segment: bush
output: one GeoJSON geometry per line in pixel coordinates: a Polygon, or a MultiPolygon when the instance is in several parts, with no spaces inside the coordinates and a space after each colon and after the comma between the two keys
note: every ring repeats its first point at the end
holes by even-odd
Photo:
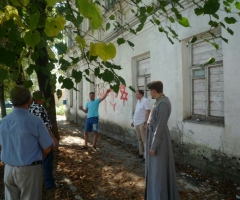
{"type": "Polygon", "coordinates": [[[65,105],[60,105],[62,106],[56,107],[56,114],[59,115],[65,115],[65,105]]]}

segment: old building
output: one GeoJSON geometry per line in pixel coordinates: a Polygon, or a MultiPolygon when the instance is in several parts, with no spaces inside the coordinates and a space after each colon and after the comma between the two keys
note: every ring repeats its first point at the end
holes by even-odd
{"type": "MultiPolygon", "coordinates": [[[[204,40],[210,38],[208,20],[207,16],[196,17],[191,4],[187,0],[182,14],[189,19],[192,28],[185,28],[177,24],[173,25],[178,31],[180,42],[176,41],[172,46],[164,34],[159,33],[158,29],[149,22],[145,26],[141,32],[136,35],[125,32],[114,31],[110,28],[107,32],[100,31],[94,33],[97,38],[106,42],[112,42],[117,46],[116,41],[120,34],[126,39],[135,44],[133,49],[126,44],[117,47],[117,55],[113,62],[120,65],[124,68],[118,72],[126,81],[127,86],[131,85],[136,89],[144,89],[146,98],[150,98],[146,85],[151,80],[161,80],[164,85],[164,92],[172,102],[172,112],[168,124],[174,144],[176,160],[189,163],[207,170],[225,175],[240,180],[240,91],[238,87],[240,83],[240,24],[230,25],[235,34],[231,36],[223,27],[213,30],[215,34],[229,39],[227,44],[220,36],[214,40],[219,46],[218,50],[204,40]],[[194,35],[202,37],[196,43],[186,45],[194,35]],[[211,57],[215,57],[215,62],[210,65],[202,65],[211,57]]],[[[100,106],[100,132],[128,143],[137,144],[134,129],[130,126],[136,102],[135,94],[125,85],[121,85],[118,95],[112,91],[100,106]]],[[[72,90],[66,92],[67,104],[67,119],[83,124],[86,115],[78,109],[79,105],[85,105],[88,100],[88,93],[94,90],[99,98],[109,86],[91,75],[92,84],[84,80],[77,86],[79,92],[72,90]]],[[[130,11],[129,6],[121,3],[122,13],[117,12],[113,9],[104,14],[109,16],[113,14],[122,23],[126,22],[136,27],[138,22],[130,11]]],[[[82,26],[87,30],[89,26],[86,20],[82,26]]],[[[85,69],[86,65],[82,63],[78,69],[85,69]]],[[[220,18],[224,18],[224,13],[219,13],[220,18]]]]}

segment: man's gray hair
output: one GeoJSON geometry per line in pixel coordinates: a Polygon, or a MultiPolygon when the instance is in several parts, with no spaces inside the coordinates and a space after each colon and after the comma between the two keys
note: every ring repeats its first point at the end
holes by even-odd
{"type": "Polygon", "coordinates": [[[14,107],[15,106],[21,106],[25,104],[29,101],[30,98],[31,100],[31,94],[30,90],[24,87],[25,86],[18,85],[16,86],[15,87],[11,89],[10,94],[10,99],[14,107]]]}

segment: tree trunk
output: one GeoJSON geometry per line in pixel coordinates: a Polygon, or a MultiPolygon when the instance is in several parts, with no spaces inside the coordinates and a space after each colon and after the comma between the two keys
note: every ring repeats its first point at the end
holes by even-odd
{"type": "MultiPolygon", "coordinates": [[[[58,140],[60,139],[58,129],[56,117],[56,111],[54,94],[52,94],[51,89],[52,88],[49,82],[50,81],[50,77],[46,75],[40,70],[39,70],[37,71],[36,72],[37,76],[40,90],[41,91],[44,93],[45,99],[48,99],[49,101],[49,106],[45,106],[45,107],[47,111],[53,127],[53,134],[58,140]]],[[[45,53],[46,56],[42,57],[39,57],[37,61],[36,60],[36,64],[44,68],[46,68],[48,61],[47,55],[47,51],[45,47],[40,49],[43,51],[45,51],[46,55],[45,53]]]]}
{"type": "Polygon", "coordinates": [[[4,84],[2,83],[0,83],[0,100],[1,112],[1,116],[2,118],[6,116],[6,108],[5,104],[4,91],[4,84]]]}

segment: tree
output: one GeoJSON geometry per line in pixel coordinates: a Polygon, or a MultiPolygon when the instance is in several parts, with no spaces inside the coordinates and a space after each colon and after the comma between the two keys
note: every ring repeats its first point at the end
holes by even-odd
{"type": "MultiPolygon", "coordinates": [[[[77,90],[74,86],[74,82],[78,83],[84,78],[91,82],[89,75],[92,70],[95,76],[110,84],[110,87],[116,92],[118,92],[120,84],[126,84],[124,79],[116,73],[117,70],[121,70],[121,66],[119,66],[112,61],[116,54],[116,46],[112,43],[108,44],[95,38],[93,32],[101,29],[105,31],[109,30],[111,26],[115,30],[137,34],[142,30],[148,20],[157,27],[160,33],[165,34],[171,44],[178,40],[178,35],[177,30],[174,30],[172,24],[177,23],[185,27],[190,27],[190,23],[186,17],[182,16],[181,12],[184,8],[183,1],[177,0],[157,0],[152,3],[146,3],[141,0],[130,0],[116,1],[108,1],[107,7],[105,1],[79,0],[7,0],[0,2],[0,60],[1,70],[7,76],[0,76],[1,83],[6,79],[10,79],[15,82],[19,79],[19,75],[24,86],[30,88],[33,84],[31,77],[34,71],[36,72],[40,88],[44,93],[50,105],[48,109],[49,114],[54,125],[54,135],[58,138],[58,132],[56,127],[55,104],[53,94],[56,91],[59,98],[61,95],[61,90],[56,90],[56,83],[59,82],[63,88],[77,90]],[[122,12],[121,6],[117,7],[116,4],[127,4],[138,20],[138,25],[135,29],[128,23],[124,24],[118,21],[113,14],[106,18],[105,12],[113,6],[118,12],[122,12]],[[70,50],[66,45],[64,41],[65,36],[72,37],[77,45],[80,52],[80,54],[74,57],[70,57],[66,56],[70,50]],[[83,31],[81,27],[84,19],[88,19],[92,30],[92,34],[83,31]],[[73,67],[84,60],[87,64],[88,68],[81,71],[73,67]],[[63,75],[58,77],[52,71],[58,65],[63,75]],[[71,69],[70,75],[66,72],[71,69]],[[165,23],[161,23],[164,18],[165,23]],[[53,52],[56,48],[57,53],[53,52]],[[103,26],[105,20],[107,23],[103,26]]],[[[233,14],[240,15],[240,2],[232,0],[224,0],[222,3],[217,0],[210,0],[198,1],[190,0],[195,7],[195,13],[197,16],[204,15],[209,15],[209,31],[212,36],[213,40],[209,41],[218,50],[218,46],[214,41],[215,35],[210,30],[219,26],[225,28],[232,36],[234,33],[228,25],[238,22],[233,16],[233,14]],[[219,18],[218,12],[225,12],[226,16],[222,21],[219,18]]],[[[134,48],[134,44],[123,37],[120,37],[116,40],[118,45],[126,43],[132,48],[134,48]]],[[[194,37],[188,42],[193,43],[199,38],[194,37]]],[[[207,64],[214,62],[214,58],[210,58],[207,64]]],[[[222,38],[226,43],[228,38],[222,38]]],[[[129,89],[133,89],[130,85],[129,89]]]]}

